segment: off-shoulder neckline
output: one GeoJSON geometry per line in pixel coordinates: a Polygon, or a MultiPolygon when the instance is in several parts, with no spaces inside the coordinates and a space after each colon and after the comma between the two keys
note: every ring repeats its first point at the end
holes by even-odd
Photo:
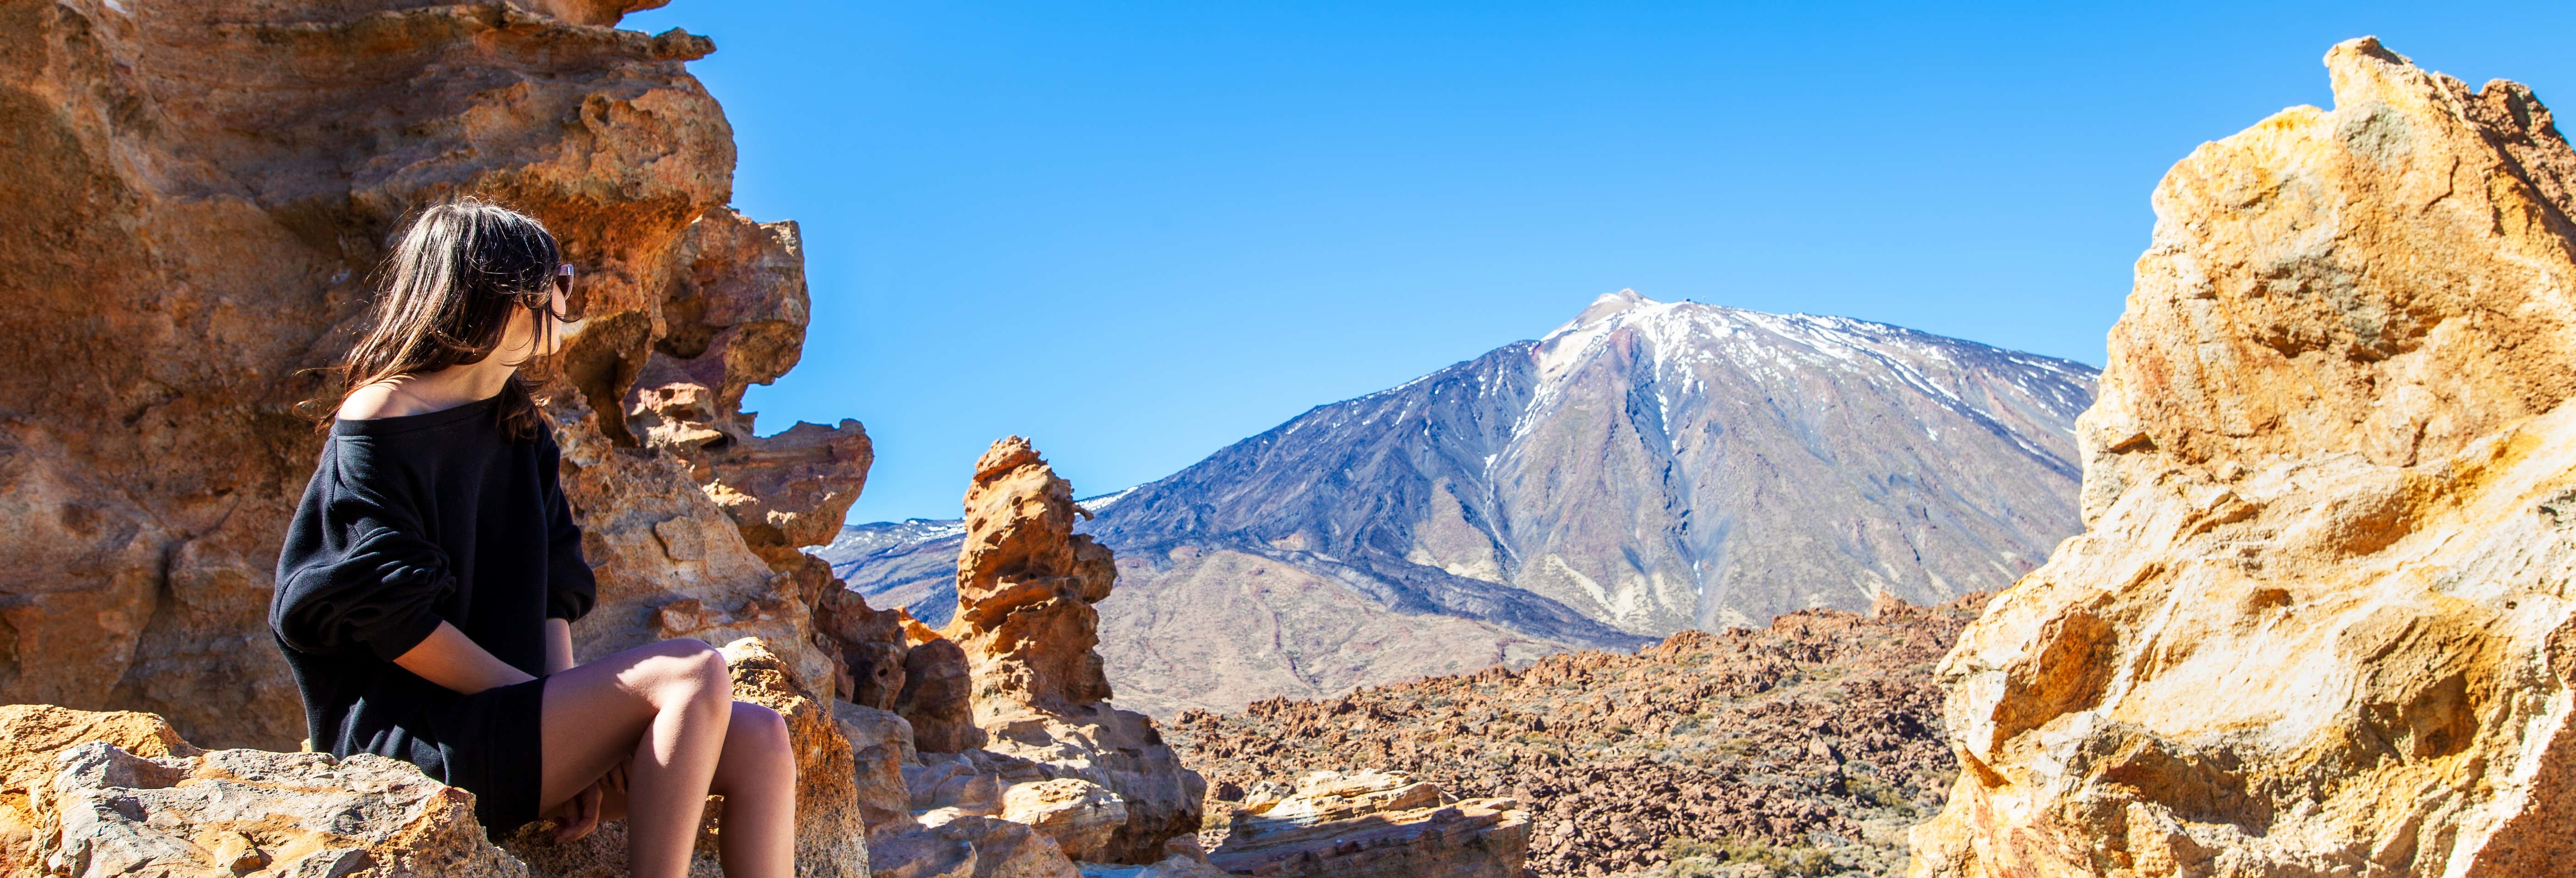
{"type": "Polygon", "coordinates": [[[358,435],[377,436],[416,431],[468,421],[479,415],[488,415],[501,398],[501,393],[490,397],[439,410],[417,414],[363,419],[335,419],[332,429],[333,435],[358,435]]]}

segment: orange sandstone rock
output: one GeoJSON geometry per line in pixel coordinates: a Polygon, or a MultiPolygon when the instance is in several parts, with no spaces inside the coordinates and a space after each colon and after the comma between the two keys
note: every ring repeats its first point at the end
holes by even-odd
{"type": "Polygon", "coordinates": [[[1096,647],[1098,614],[1091,605],[1109,596],[1117,573],[1110,550],[1073,530],[1076,517],[1089,515],[1074,503],[1070,483],[1056,475],[1024,438],[1010,437],[995,443],[978,462],[965,502],[967,537],[960,554],[958,576],[959,611],[945,634],[964,649],[974,678],[978,725],[1008,704],[1060,709],[1074,704],[1107,700],[1111,694],[1096,647]]]}
{"type": "Polygon", "coordinates": [[[2576,273],[2576,157],[2527,88],[2499,80],[2475,91],[2360,38],[2328,53],[2336,108],[2294,107],[2177,163],[2155,194],[2158,223],[2111,347],[2096,406],[2079,421],[2088,530],[1992,603],[1943,664],[1946,727],[1964,767],[1944,813],[1913,831],[1917,875],[2507,875],[2557,873],[2576,860],[2576,722],[2576,608],[2567,590],[2576,559],[2576,273]]]}
{"type": "Polygon", "coordinates": [[[1116,575],[1111,551],[1073,530],[1079,512],[1067,482],[1056,475],[1024,438],[1010,437],[995,444],[978,462],[965,502],[968,533],[958,561],[959,612],[946,630],[935,632],[905,616],[904,688],[894,709],[909,721],[920,757],[906,772],[917,812],[933,825],[964,817],[1000,817],[1036,826],[1074,860],[1149,865],[1170,857],[1165,844],[1199,829],[1205,781],[1182,765],[1148,717],[1111,707],[1098,644],[1096,603],[1109,595],[1116,575]]]}

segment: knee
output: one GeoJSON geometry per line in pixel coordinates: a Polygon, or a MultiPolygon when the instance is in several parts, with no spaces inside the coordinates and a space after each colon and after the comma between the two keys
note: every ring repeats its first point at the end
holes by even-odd
{"type": "Polygon", "coordinates": [[[731,682],[725,659],[719,651],[701,641],[682,639],[659,642],[650,647],[654,652],[650,676],[656,701],[666,708],[686,705],[709,708],[719,706],[731,700],[731,682]]]}
{"type": "Polygon", "coordinates": [[[794,769],[793,746],[784,717],[772,709],[752,703],[736,701],[732,703],[732,713],[727,733],[729,746],[742,748],[745,754],[776,766],[782,764],[791,777],[794,769]]]}

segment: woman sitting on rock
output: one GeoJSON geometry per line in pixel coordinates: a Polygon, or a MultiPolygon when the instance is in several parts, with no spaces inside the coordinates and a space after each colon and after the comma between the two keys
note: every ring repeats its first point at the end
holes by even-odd
{"type": "Polygon", "coordinates": [[[404,233],[390,258],[368,327],[345,361],[346,390],[284,544],[269,621],[302,691],[312,745],[339,756],[369,752],[413,762],[432,777],[474,793],[476,814],[495,837],[541,817],[554,819],[559,841],[584,837],[603,819],[627,818],[631,872],[652,878],[685,874],[708,794],[726,797],[720,843],[723,871],[735,877],[786,878],[793,873],[794,763],[782,718],[764,707],[734,701],[724,658],[699,640],[669,640],[577,664],[569,626],[591,608],[596,587],[558,479],[559,449],[517,369],[559,349],[573,311],[573,274],[549,233],[534,219],[482,201],[464,200],[427,208],[404,233]]]}

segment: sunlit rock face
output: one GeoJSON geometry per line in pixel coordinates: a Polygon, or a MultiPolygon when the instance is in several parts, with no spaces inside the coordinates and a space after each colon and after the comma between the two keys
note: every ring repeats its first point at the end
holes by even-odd
{"type": "Polygon", "coordinates": [[[758,223],[726,208],[735,153],[722,111],[682,64],[713,51],[709,40],[677,31],[653,36],[612,27],[636,2],[474,3],[67,0],[9,6],[0,24],[0,129],[12,132],[0,188],[0,327],[14,362],[0,379],[0,591],[0,701],[155,711],[205,745],[292,749],[304,733],[300,703],[263,622],[280,538],[322,440],[294,407],[323,390],[318,375],[355,338],[374,270],[408,210],[441,197],[477,192],[541,218],[580,269],[590,313],[545,389],[566,455],[564,480],[602,584],[599,609],[575,629],[585,656],[672,635],[722,642],[758,635],[826,695],[840,673],[812,640],[807,608],[829,579],[793,549],[828,537],[857,491],[871,454],[855,421],[758,438],[738,406],[744,385],[772,380],[795,364],[807,321],[802,259],[793,223],[758,223]]]}
{"type": "Polygon", "coordinates": [[[2576,857],[2569,769],[2576,756],[2576,609],[2567,591],[2576,563],[2576,332],[2576,157],[2527,88],[2500,80],[2475,91],[2362,38],[2328,53],[2336,108],[2294,107],[2177,163],[2154,194],[2158,221],[2125,314],[2112,333],[2097,405],[2080,419],[2087,531],[1994,602],[1945,661],[1947,727],[1964,768],[1944,814],[1915,831],[1916,873],[1928,875],[2516,875],[2561,873],[2576,857]]]}

